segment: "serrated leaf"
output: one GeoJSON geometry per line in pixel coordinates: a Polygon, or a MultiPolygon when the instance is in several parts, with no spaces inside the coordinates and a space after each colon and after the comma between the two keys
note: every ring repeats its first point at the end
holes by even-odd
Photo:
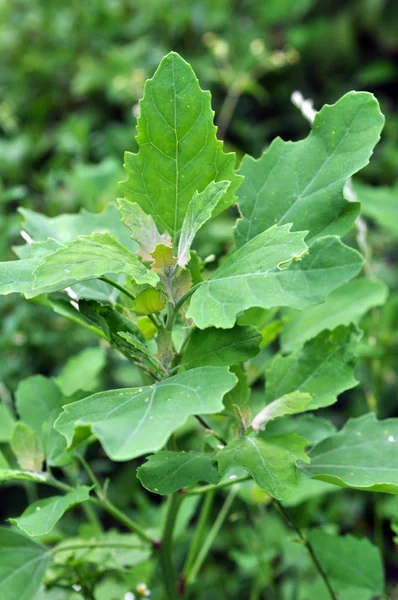
{"type": "Polygon", "coordinates": [[[109,457],[115,460],[128,460],[138,456],[160,450],[174,431],[185,422],[190,415],[199,414],[213,414],[221,411],[223,407],[222,398],[236,384],[236,377],[225,368],[211,367],[196,368],[143,388],[134,388],[102,392],[66,406],[56,423],[56,428],[66,437],[69,446],[73,446],[77,438],[80,442],[91,431],[98,437],[109,457]]]}
{"type": "Polygon", "coordinates": [[[5,528],[0,528],[0,597],[6,600],[34,600],[50,561],[51,554],[47,549],[24,536],[5,528]]]}
{"type": "Polygon", "coordinates": [[[298,483],[298,472],[296,464],[299,459],[308,460],[303,448],[308,444],[307,440],[296,434],[288,434],[279,436],[259,436],[255,437],[245,436],[229,444],[217,453],[216,457],[221,475],[230,469],[238,467],[246,469],[260,488],[281,501],[286,498],[293,492],[298,483]]]}
{"type": "Polygon", "coordinates": [[[236,229],[236,242],[238,247],[275,224],[280,225],[293,222],[295,231],[309,230],[308,239],[322,235],[331,234],[343,235],[351,228],[358,213],[358,205],[345,201],[343,193],[344,184],[353,174],[368,164],[373,148],[379,140],[384,121],[377,101],[371,94],[364,92],[349,92],[332,106],[325,105],[317,114],[310,135],[304,140],[293,143],[276,138],[271,145],[257,161],[246,155],[238,172],[246,177],[239,191],[239,207],[242,214],[236,229]]]}
{"type": "Polygon", "coordinates": [[[365,490],[398,494],[398,467],[396,458],[398,445],[398,419],[387,419],[379,422],[373,413],[369,413],[358,418],[350,419],[340,432],[325,439],[310,450],[311,464],[305,467],[305,471],[314,478],[333,483],[340,486],[365,490]]]}
{"type": "Polygon", "coordinates": [[[367,539],[359,539],[350,535],[336,536],[317,529],[306,534],[315,554],[332,585],[333,589],[344,599],[344,594],[350,593],[350,597],[365,600],[371,600],[376,597],[382,597],[384,589],[384,578],[383,567],[379,549],[367,539]]]}
{"type": "Polygon", "coordinates": [[[41,264],[34,272],[34,289],[47,292],[61,290],[76,283],[97,278],[107,274],[115,274],[122,273],[130,276],[138,283],[156,285],[158,279],[156,275],[150,272],[140,260],[117,241],[115,237],[107,233],[96,233],[89,236],[82,236],[50,255],[46,256],[41,264]]]}
{"type": "Polygon", "coordinates": [[[151,259],[150,253],[153,252],[157,245],[161,244],[172,247],[172,242],[168,233],[160,234],[152,217],[143,211],[139,204],[134,202],[130,202],[125,199],[119,199],[118,204],[119,210],[122,216],[122,223],[131,231],[132,239],[139,243],[140,249],[137,253],[148,263],[151,259]]]}
{"type": "Polygon", "coordinates": [[[303,412],[309,408],[312,398],[309,394],[296,391],[294,392],[285,394],[266,405],[256,416],[252,421],[251,425],[256,432],[264,430],[268,422],[272,421],[285,415],[297,414],[303,412]]]}
{"type": "Polygon", "coordinates": [[[217,140],[210,100],[210,93],[201,90],[192,68],[177,54],[171,51],[162,61],[153,78],[146,82],[144,98],[140,101],[140,115],[137,126],[138,133],[137,140],[139,148],[138,154],[125,153],[125,163],[128,179],[121,184],[121,189],[128,200],[139,204],[146,213],[150,214],[161,231],[168,231],[175,242],[180,231],[189,203],[195,191],[202,192],[210,182],[225,180],[232,183],[213,213],[217,214],[235,202],[234,194],[242,179],[234,173],[235,155],[223,153],[223,143],[217,140]]]}
{"type": "Polygon", "coordinates": [[[308,340],[316,336],[325,329],[332,330],[340,325],[358,324],[360,319],[370,308],[381,305],[386,301],[388,294],[388,289],[384,282],[372,280],[365,278],[358,278],[342,286],[331,293],[324,303],[307,308],[301,313],[293,313],[289,315],[281,336],[282,352],[290,352],[301,346],[308,340]]]}
{"type": "Polygon", "coordinates": [[[85,486],[80,487],[62,496],[54,496],[36,501],[28,507],[20,517],[10,519],[10,522],[15,524],[25,533],[31,537],[34,537],[48,534],[67,511],[74,506],[88,500],[90,491],[90,487],[85,486]]]}
{"type": "Polygon", "coordinates": [[[392,234],[396,239],[398,236],[398,186],[392,187],[383,186],[375,187],[359,182],[354,182],[354,189],[361,203],[361,209],[364,215],[371,218],[381,227],[392,234]]]}
{"type": "Polygon", "coordinates": [[[190,259],[190,248],[197,233],[201,228],[211,217],[214,210],[226,192],[230,184],[227,180],[226,181],[211,182],[202,193],[195,192],[188,206],[184,219],[181,231],[178,248],[178,264],[181,268],[185,268],[190,259]]]}
{"type": "Polygon", "coordinates": [[[193,319],[198,327],[202,329],[212,326],[227,328],[231,328],[240,312],[252,307],[270,308],[277,306],[289,306],[299,309],[320,302],[335,289],[356,275],[362,267],[363,261],[359,254],[346,246],[336,237],[331,236],[315,241],[308,254],[304,254],[307,248],[304,242],[305,232],[290,232],[291,225],[284,225],[280,227],[272,227],[247,243],[226,259],[222,264],[193,294],[187,316],[193,319]]]}
{"type": "Polygon", "coordinates": [[[0,443],[8,442],[12,435],[14,428],[15,424],[15,420],[9,408],[0,401],[0,443]]]}
{"type": "Polygon", "coordinates": [[[191,451],[187,453],[183,452],[161,451],[154,455],[150,456],[144,464],[137,469],[137,476],[144,487],[150,491],[163,495],[170,494],[191,484],[197,482],[206,482],[210,484],[217,484],[219,480],[218,472],[211,458],[204,453],[191,451]]]}
{"type": "Polygon", "coordinates": [[[259,353],[259,345],[261,341],[261,334],[253,327],[244,327],[236,326],[228,330],[218,330],[215,328],[211,328],[204,330],[195,329],[190,336],[181,360],[180,367],[186,370],[201,366],[228,366],[243,362],[259,353]]]}
{"type": "Polygon", "coordinates": [[[38,438],[35,432],[23,422],[17,422],[10,440],[10,446],[22,470],[31,471],[37,473],[41,472],[44,459],[44,455],[40,447],[38,438]]]}
{"type": "Polygon", "coordinates": [[[177,263],[177,259],[174,255],[173,248],[162,244],[158,244],[155,248],[150,254],[152,261],[151,266],[151,270],[156,273],[160,273],[166,270],[174,269],[177,263]]]}
{"type": "Polygon", "coordinates": [[[67,464],[71,461],[66,452],[66,442],[62,435],[54,429],[53,425],[55,420],[61,412],[63,403],[63,397],[60,390],[53,380],[52,380],[39,375],[30,377],[20,382],[16,392],[16,405],[18,413],[23,422],[27,425],[36,433],[41,449],[45,455],[46,461],[49,466],[62,466],[67,464]]]}
{"type": "Polygon", "coordinates": [[[266,366],[266,401],[269,402],[286,394],[290,394],[296,390],[309,393],[313,399],[307,409],[312,410],[330,405],[337,401],[337,397],[346,390],[356,386],[358,382],[355,378],[354,374],[356,363],[356,349],[361,336],[360,332],[353,326],[349,327],[341,326],[332,331],[326,330],[286,357],[278,353],[266,366]]]}
{"type": "Polygon", "coordinates": [[[99,385],[99,377],[106,364],[106,352],[103,348],[97,347],[94,347],[85,349],[78,354],[70,358],[61,370],[56,379],[56,383],[62,392],[66,397],[71,396],[79,390],[89,392],[93,392],[99,385]]]}

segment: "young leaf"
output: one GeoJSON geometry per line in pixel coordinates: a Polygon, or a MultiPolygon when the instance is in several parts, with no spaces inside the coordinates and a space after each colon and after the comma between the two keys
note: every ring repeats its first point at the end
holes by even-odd
{"type": "Polygon", "coordinates": [[[10,522],[15,524],[25,533],[31,537],[39,536],[48,534],[67,511],[74,506],[88,500],[89,496],[90,488],[86,486],[80,486],[79,488],[62,496],[54,496],[41,500],[35,502],[28,507],[20,517],[11,519],[10,522]]]}
{"type": "Polygon", "coordinates": [[[305,140],[293,143],[277,138],[258,160],[245,155],[239,173],[246,176],[238,194],[238,202],[242,217],[236,228],[236,242],[238,247],[275,224],[294,223],[294,231],[309,230],[308,239],[327,234],[343,235],[351,228],[358,213],[358,205],[345,201],[342,188],[349,177],[368,164],[372,152],[379,139],[384,122],[377,100],[371,94],[363,92],[350,92],[332,106],[325,105],[316,116],[311,133],[305,140]]]}
{"type": "Polygon", "coordinates": [[[329,482],[344,487],[398,494],[398,467],[396,458],[398,445],[398,419],[387,419],[379,422],[373,413],[368,413],[358,418],[350,419],[340,432],[325,439],[315,446],[310,452],[311,464],[305,467],[305,471],[314,478],[329,482]]]}
{"type": "Polygon", "coordinates": [[[123,273],[130,276],[138,283],[156,285],[158,279],[156,274],[150,272],[139,259],[117,241],[115,237],[107,233],[96,233],[89,236],[80,237],[54,253],[44,258],[43,262],[35,271],[34,289],[47,292],[61,290],[75,283],[96,278],[112,273],[123,273]]]}
{"type": "Polygon", "coordinates": [[[324,303],[306,308],[303,312],[291,314],[282,332],[281,340],[283,352],[290,352],[301,346],[308,340],[316,336],[325,329],[332,330],[340,325],[348,326],[352,323],[358,324],[361,317],[371,308],[381,305],[386,301],[388,294],[388,289],[384,282],[372,280],[365,278],[358,278],[342,286],[331,293],[324,303]]]}
{"type": "Polygon", "coordinates": [[[16,405],[18,413],[23,422],[27,425],[36,433],[41,449],[45,455],[46,461],[49,466],[63,466],[67,464],[71,461],[66,452],[66,443],[64,437],[57,431],[53,427],[54,422],[62,410],[63,401],[63,397],[60,390],[53,380],[37,375],[39,376],[32,376],[22,381],[19,385],[16,392],[16,405]]]}
{"type": "Polygon", "coordinates": [[[24,536],[5,528],[0,528],[0,553],[2,557],[0,563],[0,597],[6,600],[31,600],[36,597],[38,591],[47,568],[50,562],[51,553],[47,549],[24,536]]]}
{"type": "Polygon", "coordinates": [[[268,422],[272,421],[277,418],[283,417],[284,415],[301,413],[308,409],[312,399],[309,394],[295,391],[282,396],[265,406],[265,408],[260,411],[252,421],[251,425],[256,432],[264,430],[268,422]]]}
{"type": "Polygon", "coordinates": [[[336,536],[320,530],[312,530],[307,533],[307,537],[323,569],[331,582],[334,589],[342,598],[357,598],[363,600],[371,600],[376,597],[382,597],[384,589],[384,578],[383,567],[379,549],[367,539],[359,539],[351,535],[341,536],[336,536]]]}
{"type": "Polygon", "coordinates": [[[244,327],[236,326],[228,330],[218,330],[214,328],[203,330],[196,329],[192,332],[186,345],[180,365],[185,370],[201,366],[227,366],[243,362],[259,353],[259,345],[261,341],[261,334],[253,327],[244,327]]]}
{"type": "Polygon", "coordinates": [[[69,446],[73,446],[89,435],[90,429],[98,437],[109,457],[115,460],[129,460],[138,456],[160,450],[174,431],[185,422],[190,415],[199,414],[213,414],[221,411],[223,407],[222,400],[224,395],[233,388],[237,378],[225,368],[217,367],[203,367],[182,373],[147,387],[105,391],[65,406],[64,411],[57,420],[56,427],[66,438],[69,446]]]}
{"type": "Polygon", "coordinates": [[[160,234],[152,217],[143,211],[139,204],[122,199],[118,199],[118,204],[119,210],[122,216],[122,222],[132,233],[132,239],[139,243],[140,249],[137,253],[147,262],[151,261],[150,253],[153,252],[157,245],[161,244],[172,247],[172,242],[168,233],[160,234]]]}
{"type": "Polygon", "coordinates": [[[356,348],[361,335],[354,326],[349,327],[341,326],[332,331],[326,330],[286,357],[278,353],[268,364],[266,370],[266,401],[268,402],[297,390],[309,393],[313,399],[307,410],[312,410],[330,405],[337,401],[337,397],[344,391],[356,386],[358,382],[354,376],[356,361],[356,348]]]}
{"type": "Polygon", "coordinates": [[[71,396],[78,391],[92,392],[98,388],[100,375],[106,364],[106,351],[102,348],[96,346],[91,348],[87,348],[78,354],[70,358],[64,366],[56,379],[57,384],[65,397],[71,396]]]}
{"type": "Polygon", "coordinates": [[[39,442],[36,433],[25,424],[21,422],[17,422],[10,440],[10,445],[12,450],[16,457],[21,469],[37,473],[41,472],[44,459],[44,455],[40,448],[39,442]]]}
{"type": "Polygon", "coordinates": [[[284,225],[280,227],[272,227],[247,243],[226,259],[218,269],[194,292],[187,316],[193,319],[198,327],[202,329],[212,326],[227,328],[232,327],[238,314],[251,307],[271,308],[277,306],[288,306],[300,309],[321,301],[335,289],[356,275],[362,267],[363,259],[358,253],[344,245],[337,237],[329,236],[316,241],[308,254],[304,254],[307,248],[303,240],[305,232],[291,233],[291,225],[284,225]],[[291,260],[300,257],[300,260],[291,260]]]}
{"type": "Polygon", "coordinates": [[[214,215],[229,207],[235,200],[234,194],[242,179],[234,173],[235,155],[223,153],[222,142],[217,140],[210,100],[210,93],[201,90],[193,70],[178,54],[171,52],[162,61],[153,78],[146,82],[144,98],[140,101],[140,115],[137,126],[138,133],[137,140],[139,148],[138,154],[125,153],[125,163],[128,179],[121,184],[122,192],[129,201],[138,203],[145,212],[151,214],[159,230],[169,232],[174,242],[178,237],[190,200],[196,191],[201,192],[213,181],[230,181],[231,185],[215,209],[214,215]]]}
{"type": "Polygon", "coordinates": [[[137,476],[144,487],[150,491],[163,495],[170,494],[195,482],[206,482],[210,484],[217,484],[219,480],[218,472],[213,462],[209,456],[200,452],[196,452],[192,451],[188,453],[182,452],[161,451],[154,455],[150,456],[147,460],[137,471],[137,476]]]}
{"type": "Polygon", "coordinates": [[[255,437],[245,436],[229,444],[217,453],[216,457],[221,475],[233,467],[241,467],[247,470],[259,487],[280,500],[287,498],[294,490],[298,482],[297,460],[309,461],[303,449],[308,444],[307,440],[296,434],[288,434],[279,436],[261,436],[255,437]]]}
{"type": "Polygon", "coordinates": [[[193,241],[197,233],[200,229],[211,217],[214,210],[226,192],[230,184],[227,180],[226,181],[211,182],[202,193],[195,192],[188,206],[186,214],[183,223],[178,248],[178,264],[181,268],[185,268],[190,259],[190,249],[193,241]]]}

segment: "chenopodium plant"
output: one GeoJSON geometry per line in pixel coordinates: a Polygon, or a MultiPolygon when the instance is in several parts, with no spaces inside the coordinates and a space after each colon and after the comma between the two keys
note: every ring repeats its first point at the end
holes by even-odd
{"type": "MultiPolygon", "coordinates": [[[[85,599],[95,597],[95,587],[104,572],[118,570],[122,581],[129,567],[146,562],[152,554],[159,599],[182,597],[190,590],[234,498],[245,485],[258,485],[289,521],[285,501],[312,479],[361,490],[398,493],[398,472],[396,468],[398,420],[378,421],[372,412],[351,420],[338,432],[323,419],[304,414],[336,403],[338,395],[358,384],[354,374],[359,319],[369,308],[385,301],[384,285],[361,275],[365,259],[340,239],[354,227],[361,206],[344,198],[344,186],[350,177],[367,164],[384,124],[376,99],[369,93],[351,92],[318,113],[308,138],[294,143],[276,139],[258,160],[245,156],[237,173],[234,153],[225,153],[213,122],[210,93],[202,91],[191,67],[178,55],[172,52],[163,59],[153,78],[147,81],[138,119],[138,154],[125,154],[126,179],[120,186],[123,197],[99,214],[82,213],[49,218],[23,209],[25,245],[14,248],[19,260],[0,264],[0,292],[19,293],[42,302],[102,337],[142,371],[142,387],[106,390],[83,398],[87,375],[82,371],[71,381],[36,376],[22,382],[16,394],[17,423],[7,415],[9,448],[1,459],[0,479],[27,481],[52,487],[57,493],[35,502],[1,532],[0,596],[10,600],[45,598],[46,588],[73,585],[85,599]],[[111,461],[127,461],[144,456],[136,474],[144,489],[168,497],[163,523],[148,528],[114,505],[84,456],[92,439],[98,440],[111,461]],[[240,214],[234,233],[235,245],[211,272],[192,245],[200,228],[237,202],[240,214]],[[92,512],[102,508],[131,532],[96,532],[91,539],[64,539],[52,546],[49,534],[68,510],[79,503],[92,512]],[[205,495],[183,567],[173,558],[173,535],[180,508],[188,497],[205,495]],[[217,489],[227,497],[219,515],[205,538],[212,500],[217,489]],[[80,485],[69,476],[77,462],[87,470],[92,486],[80,485]],[[98,578],[89,577],[70,567],[71,561],[95,563],[98,578]],[[188,420],[195,442],[186,447],[177,432],[188,420]],[[265,380],[265,393],[258,393],[262,376],[265,380]],[[278,335],[280,351],[274,351],[278,335]]],[[[378,552],[369,542],[317,532],[298,532],[331,598],[348,588],[357,590],[362,600],[383,594],[383,577],[378,552]],[[347,582],[329,558],[333,554],[360,565],[347,582]],[[360,576],[366,563],[374,574],[371,583],[360,576]],[[326,541],[331,553],[323,552],[326,541]]]]}

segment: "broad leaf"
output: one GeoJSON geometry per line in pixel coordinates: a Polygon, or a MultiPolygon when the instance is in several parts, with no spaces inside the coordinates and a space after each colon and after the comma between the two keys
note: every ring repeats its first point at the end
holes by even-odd
{"type": "Polygon", "coordinates": [[[267,427],[267,435],[278,435],[290,433],[295,433],[307,439],[311,445],[315,445],[324,439],[336,433],[336,428],[330,420],[315,415],[311,413],[306,413],[293,418],[285,417],[269,423],[267,427]]]}
{"type": "Polygon", "coordinates": [[[347,593],[350,598],[357,598],[363,600],[371,600],[382,596],[384,589],[384,578],[383,567],[379,549],[367,539],[359,539],[351,535],[341,536],[336,536],[320,530],[315,530],[307,532],[307,537],[323,569],[331,582],[333,588],[343,599],[347,593]]]}
{"type": "MultiPolygon", "coordinates": [[[[0,450],[0,474],[1,472],[1,471],[8,470],[9,466],[7,461],[2,452],[0,450]]],[[[1,480],[1,474],[0,476],[0,482],[1,480]]]]}
{"type": "Polygon", "coordinates": [[[93,392],[98,388],[100,375],[106,364],[106,353],[104,349],[99,347],[87,348],[78,354],[70,358],[61,371],[56,379],[57,385],[65,396],[71,396],[78,391],[93,392]]]}
{"type": "Polygon", "coordinates": [[[303,412],[309,408],[312,399],[309,394],[295,391],[282,396],[265,406],[265,408],[260,411],[252,421],[251,425],[256,432],[264,430],[268,422],[272,421],[285,415],[297,414],[303,412]]]}
{"type": "Polygon", "coordinates": [[[70,447],[85,438],[91,431],[98,437],[109,457],[115,460],[128,460],[138,456],[160,450],[174,431],[185,422],[190,415],[199,414],[210,414],[220,412],[223,407],[222,400],[224,395],[233,388],[237,378],[225,368],[211,367],[203,367],[182,373],[148,387],[114,390],[99,393],[64,407],[64,411],[57,420],[56,427],[66,438],[70,447]]]}
{"type": "Polygon", "coordinates": [[[191,484],[197,482],[206,482],[212,484],[217,484],[219,480],[218,472],[211,458],[207,455],[200,452],[180,452],[162,451],[149,457],[146,463],[137,469],[137,476],[144,487],[150,491],[163,495],[170,494],[191,484]]]}
{"type": "Polygon", "coordinates": [[[373,413],[369,413],[358,418],[350,419],[340,432],[320,442],[310,451],[311,463],[305,467],[305,471],[312,477],[345,487],[398,494],[398,467],[397,460],[398,438],[398,419],[387,419],[379,422],[373,413]]]}
{"type": "Polygon", "coordinates": [[[206,365],[213,366],[227,366],[243,362],[259,353],[259,345],[262,338],[260,333],[253,327],[244,327],[236,326],[228,330],[219,330],[215,328],[211,328],[204,330],[195,329],[191,334],[188,342],[184,350],[183,356],[180,365],[184,370],[206,365]]]}
{"type": "Polygon", "coordinates": [[[369,309],[383,304],[386,300],[388,293],[388,288],[383,282],[371,280],[364,278],[360,278],[347,283],[331,293],[324,303],[310,307],[299,313],[292,312],[288,315],[287,322],[282,332],[281,340],[283,352],[290,352],[301,346],[308,340],[316,336],[325,329],[333,330],[340,325],[358,324],[360,319],[369,309]]]}
{"type": "Polygon", "coordinates": [[[398,238],[398,186],[392,187],[373,187],[359,182],[355,182],[354,189],[361,203],[361,209],[365,216],[369,217],[373,220],[381,227],[389,232],[396,238],[398,238]]]}
{"type": "Polygon", "coordinates": [[[0,401],[0,443],[8,442],[10,440],[15,424],[15,420],[11,412],[7,406],[0,401]]]}
{"type": "Polygon", "coordinates": [[[119,199],[118,204],[119,210],[122,216],[122,223],[131,231],[132,239],[139,243],[141,249],[137,252],[146,262],[151,260],[150,252],[151,254],[159,243],[167,246],[172,246],[172,242],[169,234],[160,234],[152,217],[143,211],[139,204],[128,201],[124,199],[119,199]]]}
{"type": "Polygon", "coordinates": [[[19,385],[16,392],[16,404],[19,415],[23,422],[33,430],[37,436],[41,449],[45,455],[46,461],[49,466],[62,466],[71,461],[65,451],[66,449],[66,444],[65,440],[61,434],[53,428],[54,421],[59,415],[62,409],[63,401],[63,397],[60,390],[53,380],[52,380],[39,375],[30,377],[22,381],[19,385]]]}
{"type": "Polygon", "coordinates": [[[271,495],[280,500],[287,498],[293,491],[298,483],[298,472],[296,464],[299,459],[307,462],[308,458],[304,452],[304,449],[308,443],[306,439],[296,434],[277,436],[261,436],[255,437],[245,436],[229,444],[217,453],[216,458],[219,465],[219,471],[221,475],[232,468],[239,467],[246,469],[260,488],[266,491],[271,495]]]}
{"type": "Polygon", "coordinates": [[[162,61],[153,78],[146,82],[144,98],[140,101],[140,115],[137,126],[139,154],[126,153],[125,162],[128,178],[120,187],[128,200],[139,204],[146,214],[150,214],[161,231],[168,231],[175,242],[180,231],[190,200],[196,191],[202,192],[211,181],[231,181],[230,187],[216,208],[215,214],[230,206],[235,200],[234,194],[240,182],[240,177],[234,173],[235,155],[223,153],[222,143],[216,139],[216,129],[213,123],[210,93],[201,90],[193,70],[178,54],[171,52],[162,61]]]}
{"type": "Polygon", "coordinates": [[[6,600],[34,600],[50,561],[51,554],[47,549],[24,536],[5,528],[0,528],[0,597],[6,600]]]}
{"type": "Polygon", "coordinates": [[[384,122],[377,100],[367,92],[350,92],[332,106],[327,105],[316,115],[311,134],[304,140],[293,143],[277,138],[257,161],[246,155],[238,172],[246,177],[238,193],[242,219],[237,222],[236,240],[238,247],[275,224],[280,225],[293,222],[295,231],[309,230],[309,238],[327,234],[343,235],[351,228],[358,213],[358,205],[345,201],[342,188],[349,177],[366,165],[379,138],[384,122]]]}
{"type": "Polygon", "coordinates": [[[0,471],[0,483],[7,481],[25,481],[39,483],[47,483],[47,475],[42,473],[37,473],[30,471],[25,470],[9,469],[5,469],[1,468],[0,471]]]}
{"type": "Polygon", "coordinates": [[[44,459],[44,455],[40,447],[38,438],[35,432],[23,422],[17,422],[10,440],[10,446],[22,470],[31,471],[37,473],[41,472],[44,459]]]}
{"type": "Polygon", "coordinates": [[[211,182],[202,193],[195,192],[188,206],[186,214],[183,223],[178,248],[178,265],[183,268],[187,265],[190,259],[190,248],[197,233],[201,228],[211,217],[214,210],[226,192],[231,182],[227,181],[211,182]]]}
{"type": "Polygon", "coordinates": [[[361,335],[354,326],[349,327],[341,326],[332,331],[326,330],[286,357],[278,353],[267,365],[266,372],[266,401],[268,402],[297,390],[310,394],[313,402],[308,406],[309,410],[324,407],[334,403],[342,392],[359,384],[354,375],[356,363],[356,348],[361,335]]]}
{"type": "Polygon", "coordinates": [[[240,410],[247,405],[251,391],[248,382],[248,378],[245,372],[240,365],[233,365],[230,369],[237,377],[238,381],[232,390],[225,395],[223,401],[225,409],[228,413],[235,416],[237,406],[240,410]]]}
{"type": "Polygon", "coordinates": [[[194,292],[187,316],[193,319],[198,327],[202,329],[212,326],[227,328],[232,327],[238,314],[251,307],[271,308],[277,306],[287,306],[299,309],[320,302],[335,289],[356,275],[362,267],[363,261],[358,253],[344,245],[337,237],[329,236],[316,241],[311,248],[309,253],[304,254],[307,248],[303,240],[305,232],[291,233],[289,224],[278,227],[272,227],[259,235],[227,258],[217,270],[194,292]]]}
{"type": "Polygon", "coordinates": [[[15,523],[23,532],[32,537],[44,535],[48,534],[67,511],[74,506],[88,500],[89,496],[90,488],[86,486],[80,486],[79,488],[62,496],[54,496],[41,500],[35,502],[28,507],[20,517],[16,518],[10,519],[10,523],[15,523]]]}
{"type": "Polygon", "coordinates": [[[115,237],[107,233],[95,233],[90,236],[80,237],[54,253],[45,257],[42,263],[34,272],[34,289],[47,292],[61,290],[75,283],[100,277],[104,275],[122,273],[130,276],[138,283],[156,285],[158,278],[145,267],[138,257],[133,254],[118,242],[115,237]]]}

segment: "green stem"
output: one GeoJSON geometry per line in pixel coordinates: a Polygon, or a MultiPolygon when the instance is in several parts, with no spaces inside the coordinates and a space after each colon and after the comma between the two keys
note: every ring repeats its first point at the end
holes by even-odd
{"type": "Polygon", "coordinates": [[[56,546],[51,549],[52,554],[56,554],[56,553],[74,550],[82,550],[86,548],[91,548],[95,549],[99,548],[120,549],[118,548],[140,550],[142,547],[136,544],[120,543],[114,544],[116,543],[107,542],[93,541],[91,542],[84,542],[80,543],[68,544],[56,546]]]}
{"type": "Polygon", "coordinates": [[[163,579],[168,600],[177,600],[177,581],[176,574],[172,559],[173,535],[176,519],[180,504],[181,504],[182,496],[176,493],[169,495],[167,513],[162,536],[162,540],[159,553],[159,559],[161,568],[163,575],[163,579]]]}
{"type": "Polygon", "coordinates": [[[112,286],[117,289],[132,300],[135,301],[135,298],[133,294],[128,291],[125,287],[114,281],[105,276],[103,276],[98,279],[112,286]]]}
{"type": "Polygon", "coordinates": [[[176,303],[168,316],[166,326],[167,331],[171,331],[174,325],[175,320],[178,313],[181,307],[184,303],[199,287],[202,283],[198,283],[185,293],[176,303]]]}
{"type": "Polygon", "coordinates": [[[315,568],[324,582],[330,596],[331,600],[339,600],[338,594],[334,591],[330,581],[317,556],[311,543],[303,533],[299,527],[295,524],[286,508],[277,500],[273,497],[273,503],[289,527],[295,531],[306,548],[315,568]]]}
{"type": "Polygon", "coordinates": [[[197,415],[195,415],[196,420],[204,427],[207,432],[208,433],[217,439],[223,446],[227,446],[227,442],[215,431],[207,425],[207,424],[201,416],[197,415]]]}
{"type": "Polygon", "coordinates": [[[210,514],[214,500],[216,488],[213,486],[206,494],[203,501],[197,526],[196,527],[195,532],[183,569],[183,580],[185,580],[199,551],[210,514]]]}
{"type": "Polygon", "coordinates": [[[206,539],[202,545],[201,549],[195,561],[186,577],[186,583],[189,584],[195,580],[201,568],[214,541],[218,534],[231,506],[237,492],[237,489],[232,489],[229,493],[211,529],[210,530],[206,539]]]}
{"type": "Polygon", "coordinates": [[[104,498],[103,490],[101,485],[98,479],[89,465],[83,456],[79,456],[79,459],[81,463],[89,477],[94,486],[96,492],[99,498],[102,499],[104,498]]]}
{"type": "Polygon", "coordinates": [[[204,494],[210,491],[216,491],[223,488],[229,487],[235,484],[240,483],[247,481],[252,477],[247,475],[232,480],[228,480],[221,483],[217,485],[213,485],[211,484],[197,487],[186,491],[184,495],[188,496],[191,495],[195,495],[204,494]]]}

